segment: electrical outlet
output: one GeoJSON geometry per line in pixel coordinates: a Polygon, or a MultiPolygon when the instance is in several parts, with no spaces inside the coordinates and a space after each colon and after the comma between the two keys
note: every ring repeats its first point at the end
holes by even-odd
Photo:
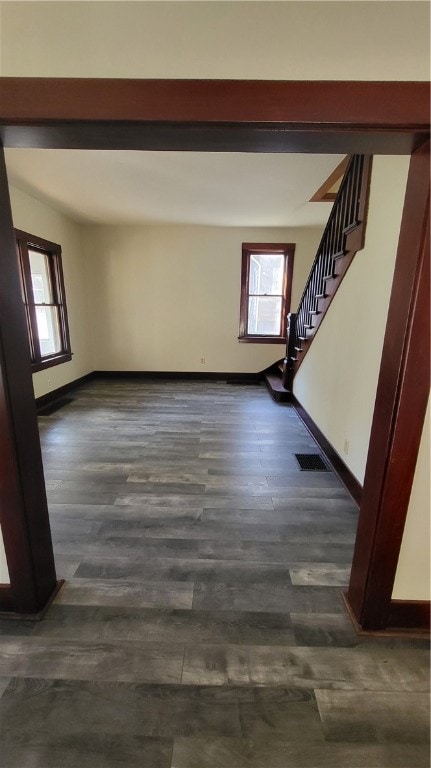
{"type": "Polygon", "coordinates": [[[343,451],[345,455],[348,455],[349,451],[349,441],[346,439],[344,442],[343,451]]]}
{"type": "Polygon", "coordinates": [[[203,364],[207,363],[206,362],[206,361],[205,357],[201,357],[200,359],[200,363],[203,364]]]}

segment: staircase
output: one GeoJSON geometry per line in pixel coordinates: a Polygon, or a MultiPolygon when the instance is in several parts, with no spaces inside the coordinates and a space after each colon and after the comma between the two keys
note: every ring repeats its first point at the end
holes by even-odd
{"type": "Polygon", "coordinates": [[[353,155],[349,162],[325,229],[296,313],[289,313],[288,318],[286,357],[267,370],[265,378],[273,399],[279,402],[289,402],[292,397],[293,380],[311,344],[333,298],[355,254],[364,247],[372,160],[371,156],[353,155]]]}

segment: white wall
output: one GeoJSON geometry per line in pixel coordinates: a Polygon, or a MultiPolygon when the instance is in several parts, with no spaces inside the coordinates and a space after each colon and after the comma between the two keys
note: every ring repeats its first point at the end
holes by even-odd
{"type": "Polygon", "coordinates": [[[409,161],[408,157],[379,156],[374,158],[370,193],[370,199],[365,248],[357,254],[337,292],[309,350],[294,380],[294,393],[298,399],[359,481],[363,482],[379,370],[403,204],[409,161]]]}
{"type": "Polygon", "coordinates": [[[430,407],[429,402],[424,425],[413,485],[398,563],[392,598],[404,600],[430,600],[431,596],[430,573],[430,407]]]}
{"type": "Polygon", "coordinates": [[[36,398],[65,384],[93,370],[89,332],[89,318],[87,307],[85,276],[85,262],[82,249],[81,231],[78,225],[54,209],[17,188],[11,187],[10,192],[14,227],[62,245],[62,258],[73,360],[33,374],[33,382],[36,398]]]}
{"type": "Polygon", "coordinates": [[[292,310],[297,305],[321,236],[321,229],[313,228],[293,229],[252,229],[190,226],[98,227],[83,228],[88,270],[88,280],[92,302],[92,321],[95,370],[136,370],[257,372],[284,355],[285,346],[238,343],[239,321],[241,254],[242,242],[296,242],[293,287],[292,310]],[[206,358],[205,365],[200,364],[201,356],[206,358]]]}
{"type": "Polygon", "coordinates": [[[350,2],[10,2],[2,2],[2,34],[1,57],[3,75],[26,76],[173,78],[206,78],[360,80],[427,80],[429,76],[429,8],[426,2],[350,2]]]}

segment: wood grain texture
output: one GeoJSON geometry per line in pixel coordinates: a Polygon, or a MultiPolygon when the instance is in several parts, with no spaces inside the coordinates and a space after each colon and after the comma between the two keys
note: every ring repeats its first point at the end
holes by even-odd
{"type": "MultiPolygon", "coordinates": [[[[240,387],[220,382],[106,379],[85,380],[65,408],[39,419],[45,474],[53,489],[48,491],[53,541],[58,573],[69,577],[41,622],[0,620],[2,761],[13,768],[191,768],[242,768],[291,765],[376,768],[392,766],[425,765],[429,754],[424,740],[422,703],[429,684],[427,647],[423,640],[358,637],[340,595],[348,580],[358,509],[334,474],[317,477],[299,471],[293,452],[316,449],[312,439],[293,408],[276,406],[261,385],[240,387]],[[384,693],[390,702],[409,702],[409,716],[399,730],[388,731],[383,707],[384,693]],[[367,701],[376,716],[373,730],[367,719],[367,701]],[[356,705],[345,711],[343,694],[356,705]]],[[[394,708],[394,724],[401,710],[394,708]]]]}
{"type": "Polygon", "coordinates": [[[303,744],[293,743],[288,739],[278,735],[271,738],[271,743],[267,740],[217,738],[197,739],[190,740],[182,738],[175,739],[172,768],[201,768],[202,764],[208,768],[260,768],[268,764],[273,768],[285,768],[291,764],[298,768],[308,768],[318,766],[322,768],[368,768],[378,766],[389,766],[393,768],[405,768],[413,765],[417,768],[428,768],[428,759],[423,748],[415,746],[395,744],[362,745],[346,742],[339,744],[326,743],[323,749],[322,744],[307,740],[307,750],[303,744]]]}
{"type": "Polygon", "coordinates": [[[399,693],[396,697],[387,692],[374,692],[371,697],[368,692],[357,691],[353,692],[342,691],[317,690],[316,695],[326,737],[332,741],[341,741],[353,739],[367,743],[382,741],[390,743],[395,740],[406,744],[428,743],[429,731],[430,709],[429,697],[425,694],[399,693]],[[417,706],[420,712],[419,718],[415,714],[417,706]]]}

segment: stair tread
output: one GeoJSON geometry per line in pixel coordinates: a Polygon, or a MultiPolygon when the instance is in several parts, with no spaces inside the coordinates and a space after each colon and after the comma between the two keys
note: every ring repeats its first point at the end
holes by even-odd
{"type": "Polygon", "coordinates": [[[283,385],[280,377],[272,374],[267,374],[265,378],[268,383],[273,390],[277,392],[286,393],[290,392],[283,385]]]}
{"type": "Polygon", "coordinates": [[[343,233],[346,235],[358,228],[358,227],[361,223],[362,222],[358,219],[357,219],[349,225],[343,229],[343,233]]]}

